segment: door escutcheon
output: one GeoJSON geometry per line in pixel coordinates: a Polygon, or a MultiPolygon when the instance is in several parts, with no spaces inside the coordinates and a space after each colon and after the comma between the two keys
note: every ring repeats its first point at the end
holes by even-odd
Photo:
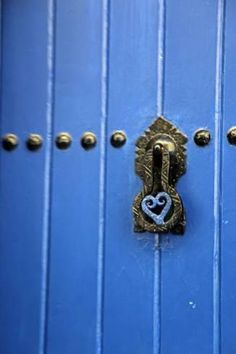
{"type": "Polygon", "coordinates": [[[143,189],[136,197],[133,204],[134,224],[134,232],[142,232],[146,231],[154,233],[163,233],[172,232],[176,234],[183,234],[185,227],[185,218],[183,204],[181,199],[175,188],[175,185],[179,177],[185,173],[186,162],[185,149],[184,145],[187,141],[187,137],[168,121],[164,117],[160,117],[154,122],[136,142],[136,155],[135,166],[137,175],[142,179],[144,184],[143,189]]]}

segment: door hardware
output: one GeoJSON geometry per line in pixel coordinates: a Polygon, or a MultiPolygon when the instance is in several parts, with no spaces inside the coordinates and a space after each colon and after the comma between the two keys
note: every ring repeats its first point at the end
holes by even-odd
{"type": "Polygon", "coordinates": [[[236,145],[236,127],[231,127],[233,128],[230,128],[227,134],[228,142],[232,145],[236,145]]]}
{"type": "Polygon", "coordinates": [[[26,144],[29,150],[34,151],[39,150],[43,143],[43,141],[42,137],[38,134],[30,134],[26,142],[26,144]]]}
{"type": "Polygon", "coordinates": [[[65,132],[62,132],[61,134],[60,132],[56,138],[56,144],[59,149],[63,150],[69,148],[72,142],[72,138],[69,133],[65,132]]]}
{"type": "Polygon", "coordinates": [[[88,150],[96,146],[97,141],[96,136],[94,133],[90,132],[85,132],[82,137],[81,139],[81,143],[82,147],[86,150],[88,150]]]}
{"type": "Polygon", "coordinates": [[[196,131],[194,137],[194,141],[196,144],[197,145],[202,147],[208,145],[210,141],[211,138],[209,130],[201,129],[196,131]]]}
{"type": "Polygon", "coordinates": [[[125,144],[127,139],[126,135],[124,131],[123,131],[118,130],[114,132],[111,137],[111,142],[112,146],[117,148],[121,147],[125,144]]]}
{"type": "Polygon", "coordinates": [[[136,197],[133,204],[134,224],[134,232],[142,232],[146,231],[154,233],[163,233],[172,232],[178,234],[183,234],[185,227],[185,218],[183,204],[181,199],[175,188],[175,185],[179,177],[185,173],[185,147],[184,145],[187,141],[187,137],[183,134],[173,125],[163,117],[159,117],[136,142],[137,147],[135,165],[136,169],[136,173],[143,181],[144,185],[142,190],[136,197]]]}
{"type": "Polygon", "coordinates": [[[2,141],[2,145],[5,150],[10,151],[14,150],[18,145],[19,144],[19,140],[17,136],[14,134],[7,134],[3,137],[2,141]]]}

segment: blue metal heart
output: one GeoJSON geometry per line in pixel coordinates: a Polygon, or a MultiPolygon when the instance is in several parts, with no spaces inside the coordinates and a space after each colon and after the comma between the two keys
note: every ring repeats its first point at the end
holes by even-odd
{"type": "Polygon", "coordinates": [[[144,213],[150,217],[157,225],[161,225],[164,224],[164,220],[170,209],[172,204],[172,202],[171,198],[168,193],[164,192],[159,192],[155,197],[151,195],[149,195],[145,196],[141,203],[141,207],[144,213]],[[164,206],[160,214],[158,215],[152,212],[151,209],[153,209],[157,207],[158,206],[162,206],[163,204],[164,206]]]}

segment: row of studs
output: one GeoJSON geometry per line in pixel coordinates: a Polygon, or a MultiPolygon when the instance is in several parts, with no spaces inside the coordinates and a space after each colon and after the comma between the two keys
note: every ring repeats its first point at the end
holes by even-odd
{"type": "MultiPolygon", "coordinates": [[[[72,138],[70,134],[66,132],[63,132],[58,134],[55,140],[55,143],[58,148],[63,150],[69,148],[72,143],[72,138]]],[[[26,141],[26,145],[30,151],[35,151],[41,148],[43,144],[43,139],[41,135],[37,134],[30,134],[26,141]]],[[[97,140],[96,135],[91,132],[85,132],[82,136],[80,142],[82,147],[86,150],[88,150],[96,146],[97,140]]],[[[5,150],[10,151],[14,150],[19,144],[19,138],[14,134],[6,134],[2,140],[2,145],[5,150]]],[[[126,141],[126,134],[122,131],[115,131],[112,135],[110,140],[113,147],[120,147],[124,145],[126,141]]]]}
{"type": "MultiPolygon", "coordinates": [[[[194,139],[195,143],[199,146],[204,146],[208,145],[211,139],[210,133],[209,131],[204,129],[199,129],[201,130],[196,131],[194,135],[194,139]]],[[[236,145],[236,127],[232,127],[228,130],[227,135],[228,142],[232,145],[236,145]]]]}
{"type": "MultiPolygon", "coordinates": [[[[211,138],[209,130],[201,129],[195,132],[194,139],[195,143],[199,146],[205,146],[209,144],[211,138]]],[[[43,138],[38,134],[30,134],[26,141],[26,145],[30,151],[34,151],[39,150],[43,143],[43,138]]],[[[6,134],[2,140],[2,145],[4,149],[9,151],[14,150],[18,146],[19,142],[18,137],[14,134],[6,134]]],[[[72,138],[70,134],[66,132],[61,132],[63,133],[58,134],[55,140],[56,146],[60,149],[66,149],[70,146],[72,142],[72,138]]],[[[96,146],[97,140],[95,134],[91,132],[85,132],[81,138],[81,144],[84,149],[88,150],[96,146]]],[[[120,147],[124,145],[127,139],[126,134],[122,131],[115,131],[111,136],[110,141],[113,147],[120,147]]],[[[227,137],[230,144],[236,145],[236,127],[232,127],[227,133],[227,137]]]]}

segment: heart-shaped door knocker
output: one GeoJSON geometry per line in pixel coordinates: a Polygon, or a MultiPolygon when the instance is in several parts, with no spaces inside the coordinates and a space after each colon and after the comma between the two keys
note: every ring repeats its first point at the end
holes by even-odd
{"type": "Polygon", "coordinates": [[[166,221],[164,221],[167,215],[170,210],[172,203],[171,197],[165,192],[160,192],[154,198],[152,195],[148,195],[144,197],[141,204],[142,210],[158,225],[162,225],[166,221]],[[162,211],[161,209],[160,214],[155,214],[152,210],[160,206],[163,206],[162,211]]]}
{"type": "Polygon", "coordinates": [[[187,141],[186,136],[182,134],[179,130],[164,118],[160,116],[138,140],[136,144],[137,148],[136,155],[136,172],[142,179],[144,183],[143,189],[136,197],[134,202],[133,209],[135,223],[134,230],[137,232],[147,231],[155,233],[161,233],[172,232],[178,234],[183,234],[185,226],[185,218],[182,200],[174,187],[177,180],[185,171],[185,149],[184,145],[187,141]]]}

